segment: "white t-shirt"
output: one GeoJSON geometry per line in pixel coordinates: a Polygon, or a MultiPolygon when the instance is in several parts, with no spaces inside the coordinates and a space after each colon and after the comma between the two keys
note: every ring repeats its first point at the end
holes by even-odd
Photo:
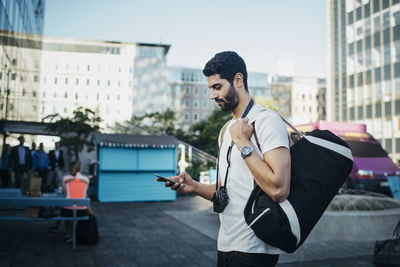
{"type": "MultiPolygon", "coordinates": [[[[220,226],[218,238],[218,250],[223,252],[236,251],[251,253],[281,254],[283,252],[277,248],[268,245],[256,237],[253,231],[245,221],[243,212],[248,199],[254,187],[254,179],[249,169],[236,146],[233,146],[231,154],[231,164],[228,175],[227,184],[227,188],[229,199],[229,203],[223,212],[219,214],[220,222],[220,226]]],[[[263,158],[262,154],[279,147],[285,147],[289,148],[288,134],[284,123],[278,114],[269,110],[259,112],[265,108],[259,105],[255,104],[247,115],[250,123],[256,116],[255,129],[262,152],[258,150],[256,142],[253,135],[251,140],[255,149],[261,158],[263,158]]],[[[231,142],[230,127],[233,123],[233,119],[228,125],[225,132],[220,150],[219,176],[223,186],[227,167],[227,152],[231,142]]]]}

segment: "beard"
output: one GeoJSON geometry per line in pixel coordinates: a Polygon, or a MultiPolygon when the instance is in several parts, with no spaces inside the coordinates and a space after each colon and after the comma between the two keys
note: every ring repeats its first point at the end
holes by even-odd
{"type": "Polygon", "coordinates": [[[234,110],[237,106],[239,102],[238,99],[238,95],[233,85],[231,85],[229,90],[227,94],[224,98],[224,99],[219,98],[215,99],[215,102],[220,103],[218,102],[223,102],[224,104],[221,108],[222,111],[226,112],[230,112],[234,110]]]}

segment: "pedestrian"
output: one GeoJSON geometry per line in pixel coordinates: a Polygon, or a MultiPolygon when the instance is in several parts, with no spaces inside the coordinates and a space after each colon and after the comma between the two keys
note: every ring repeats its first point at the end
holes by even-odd
{"type": "Polygon", "coordinates": [[[47,180],[49,165],[49,158],[47,154],[44,150],[44,146],[42,142],[39,145],[39,150],[38,150],[34,153],[33,160],[33,170],[38,173],[38,174],[41,178],[41,190],[43,193],[44,186],[47,185],[47,180]]]}
{"type": "Polygon", "coordinates": [[[54,188],[58,188],[59,184],[60,186],[62,182],[61,180],[64,168],[64,159],[63,152],[60,148],[60,142],[55,142],[55,149],[50,151],[49,153],[49,157],[50,165],[52,173],[51,178],[52,176],[52,180],[51,182],[54,188]]]}
{"type": "Polygon", "coordinates": [[[8,144],[6,144],[3,149],[1,160],[0,173],[0,174],[2,181],[2,187],[7,188],[9,187],[11,176],[10,160],[11,152],[11,146],[8,144]]]}
{"type": "Polygon", "coordinates": [[[15,187],[20,189],[21,185],[21,180],[24,174],[28,171],[32,169],[32,160],[30,151],[28,147],[24,146],[25,139],[24,136],[19,136],[18,139],[20,143],[18,144],[20,145],[14,146],[11,150],[10,161],[11,167],[14,172],[15,182],[15,187]]]}
{"type": "Polygon", "coordinates": [[[195,193],[206,199],[213,201],[215,210],[219,211],[220,226],[217,245],[218,249],[218,266],[275,266],[282,251],[278,249],[268,245],[256,237],[245,221],[243,211],[254,186],[255,181],[275,202],[282,202],[288,197],[290,186],[290,165],[289,138],[285,125],[279,115],[254,103],[250,96],[247,84],[247,72],[244,60],[235,52],[227,51],[216,54],[205,66],[203,72],[207,79],[211,100],[215,101],[222,111],[231,112],[233,118],[228,122],[223,135],[220,131],[219,157],[217,165],[217,173],[219,180],[218,193],[216,193],[216,184],[212,185],[200,184],[184,171],[171,179],[179,183],[173,185],[166,181],[166,185],[181,193],[195,193]],[[259,151],[253,134],[255,131],[261,151],[259,151]],[[255,125],[248,123],[257,116],[255,125]]]}
{"type": "MultiPolygon", "coordinates": [[[[32,161],[36,152],[37,152],[36,147],[36,143],[34,142],[32,142],[31,147],[31,155],[32,161]]],[[[32,164],[33,166],[33,161],[32,164]]]]}

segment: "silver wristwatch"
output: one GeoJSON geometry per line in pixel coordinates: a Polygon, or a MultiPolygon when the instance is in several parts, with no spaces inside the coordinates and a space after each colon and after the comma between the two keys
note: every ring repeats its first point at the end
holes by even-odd
{"type": "Polygon", "coordinates": [[[241,151],[241,155],[243,159],[244,159],[251,154],[254,150],[255,149],[251,146],[244,146],[241,151]]]}

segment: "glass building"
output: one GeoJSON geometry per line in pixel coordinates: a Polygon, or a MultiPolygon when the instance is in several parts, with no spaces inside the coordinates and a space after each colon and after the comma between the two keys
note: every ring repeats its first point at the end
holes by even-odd
{"type": "Polygon", "coordinates": [[[379,141],[396,162],[400,160],[400,0],[327,0],[328,28],[329,41],[328,46],[330,73],[328,79],[328,119],[333,120],[365,123],[369,132],[379,141]]]}
{"type": "Polygon", "coordinates": [[[41,35],[43,34],[44,18],[44,0],[1,0],[0,3],[0,105],[0,118],[11,120],[38,120],[38,114],[34,107],[37,107],[37,100],[31,98],[38,90],[38,80],[40,76],[41,60],[41,35]],[[26,48],[36,46],[38,49],[33,52],[26,48]],[[34,33],[35,37],[31,37],[34,33]]]}

